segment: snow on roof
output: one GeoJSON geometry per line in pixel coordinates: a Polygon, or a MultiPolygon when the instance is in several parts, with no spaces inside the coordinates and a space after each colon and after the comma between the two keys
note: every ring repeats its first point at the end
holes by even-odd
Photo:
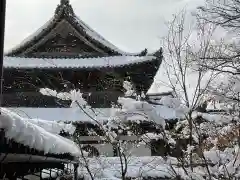
{"type": "MultiPolygon", "coordinates": [[[[73,12],[73,14],[69,14],[69,17],[73,18],[73,21],[77,23],[80,26],[78,27],[82,27],[84,32],[94,40],[98,42],[104,46],[109,48],[110,49],[123,55],[136,55],[140,53],[131,53],[125,52],[121,50],[114,45],[110,42],[101,36],[101,35],[91,28],[85,23],[73,12]]],[[[56,16],[56,14],[55,15],[36,31],[34,33],[27,37],[17,46],[8,51],[7,54],[12,52],[24,46],[34,39],[34,38],[38,36],[53,23],[56,22],[56,17],[58,18],[61,17],[60,15],[56,16]]],[[[64,5],[63,8],[67,8],[71,7],[71,5],[64,5]]],[[[61,11],[62,13],[65,11],[61,11]]]]}
{"type": "MultiPolygon", "coordinates": [[[[50,121],[79,121],[84,122],[97,123],[94,121],[81,110],[78,108],[25,108],[21,107],[23,108],[7,108],[22,117],[25,118],[38,119],[42,119],[50,121]]],[[[94,108],[91,110],[85,109],[89,115],[99,121],[105,121],[112,117],[114,114],[120,110],[116,108],[94,108]]],[[[181,118],[183,117],[183,115],[172,108],[167,107],[162,105],[158,105],[153,107],[157,108],[156,109],[158,115],[166,120],[181,118]]]]}
{"type": "MultiPolygon", "coordinates": [[[[25,108],[21,107],[23,108],[7,108],[22,117],[25,118],[38,119],[42,119],[50,121],[75,121],[88,122],[95,123],[91,118],[84,113],[81,109],[77,108],[25,108]]],[[[111,108],[94,108],[92,112],[92,110],[85,109],[90,116],[95,118],[97,115],[97,120],[101,121],[102,120],[107,120],[111,115],[117,111],[117,109],[111,108]]]]}
{"type": "MultiPolygon", "coordinates": [[[[62,122],[52,121],[39,119],[33,118],[35,119],[31,119],[31,123],[41,127],[45,129],[47,131],[54,134],[60,134],[61,131],[67,132],[72,135],[75,132],[76,128],[75,126],[71,124],[72,123],[67,124],[61,121],[62,122]]],[[[25,119],[28,120],[29,120],[29,118],[25,119]]]]}
{"type": "Polygon", "coordinates": [[[152,56],[146,56],[142,57],[138,56],[111,56],[107,57],[91,58],[67,58],[63,59],[53,58],[27,58],[13,57],[5,56],[4,59],[4,67],[7,68],[93,68],[114,67],[119,67],[132,64],[136,64],[153,60],[156,57],[152,56]]]}
{"type": "Polygon", "coordinates": [[[45,152],[45,153],[58,154],[70,153],[72,155],[76,157],[80,157],[80,152],[78,146],[73,142],[56,134],[54,134],[39,126],[29,120],[30,119],[20,117],[19,115],[5,108],[1,108],[0,123],[0,129],[4,129],[5,133],[5,137],[9,139],[12,139],[17,142],[26,146],[45,152]]]}
{"type": "Polygon", "coordinates": [[[181,119],[185,118],[184,113],[180,112],[176,109],[171,108],[163,105],[157,105],[156,106],[155,105],[156,111],[159,115],[160,116],[166,120],[181,119]]]}
{"type": "Polygon", "coordinates": [[[220,113],[212,114],[207,113],[195,112],[193,115],[193,117],[195,117],[199,116],[206,120],[210,122],[213,122],[217,124],[227,124],[234,120],[235,118],[235,121],[237,117],[234,117],[229,115],[225,115],[220,113]]]}
{"type": "Polygon", "coordinates": [[[6,54],[10,53],[22,47],[27,43],[28,43],[41,33],[42,33],[44,29],[45,29],[51,24],[54,19],[54,17],[52,17],[52,18],[48,20],[45,24],[38,29],[32,34],[31,34],[21,41],[20,44],[19,44],[6,52],[6,54]]]}

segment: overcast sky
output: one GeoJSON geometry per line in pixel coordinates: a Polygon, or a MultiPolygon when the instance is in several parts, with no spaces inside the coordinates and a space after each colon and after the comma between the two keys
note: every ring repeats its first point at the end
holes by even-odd
{"type": "MultiPolygon", "coordinates": [[[[70,0],[71,3],[76,14],[84,21],[103,36],[121,49],[130,52],[137,52],[147,48],[151,51],[158,49],[160,45],[160,38],[166,34],[166,29],[165,22],[171,19],[173,14],[174,14],[183,8],[187,6],[188,11],[193,11],[199,5],[203,4],[205,0],[70,0]]],[[[5,50],[8,50],[21,42],[26,37],[34,32],[53,16],[56,7],[60,0],[7,0],[6,26],[5,41],[5,50]]]]}

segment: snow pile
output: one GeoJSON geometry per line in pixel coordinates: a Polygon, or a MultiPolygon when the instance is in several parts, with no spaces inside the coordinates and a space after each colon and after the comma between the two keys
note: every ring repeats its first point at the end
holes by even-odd
{"type": "Polygon", "coordinates": [[[115,116],[124,122],[125,121],[137,121],[135,122],[142,121],[152,121],[160,125],[164,128],[165,128],[165,120],[160,116],[159,115],[154,107],[150,104],[144,101],[136,100],[131,98],[127,98],[119,97],[118,102],[120,105],[121,103],[122,108],[120,111],[116,112],[115,116]]]}
{"type": "Polygon", "coordinates": [[[133,90],[133,86],[132,83],[128,81],[124,81],[123,84],[123,88],[126,90],[125,95],[127,97],[136,96],[136,93],[134,89],[133,90]]]}
{"type": "Polygon", "coordinates": [[[213,114],[203,113],[199,113],[197,114],[208,121],[212,122],[212,121],[216,123],[221,124],[226,123],[224,124],[229,123],[233,120],[235,119],[232,117],[233,116],[218,114],[213,114]]]}
{"type": "Polygon", "coordinates": [[[11,139],[19,143],[44,152],[45,153],[59,154],[70,153],[71,155],[79,157],[80,156],[80,152],[78,147],[75,143],[56,134],[51,133],[44,129],[44,128],[37,125],[35,125],[39,123],[32,123],[30,119],[24,119],[19,116],[16,114],[4,108],[1,108],[0,123],[0,128],[4,129],[6,138],[11,139]]]}

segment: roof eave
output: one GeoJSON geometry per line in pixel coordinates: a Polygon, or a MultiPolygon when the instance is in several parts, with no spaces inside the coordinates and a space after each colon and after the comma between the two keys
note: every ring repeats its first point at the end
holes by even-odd
{"type": "MultiPolygon", "coordinates": [[[[5,69],[44,69],[49,70],[60,69],[58,70],[65,69],[70,69],[87,70],[92,70],[96,69],[101,70],[107,69],[124,68],[133,66],[137,65],[151,62],[153,63],[157,61],[158,67],[157,67],[158,69],[161,63],[162,58],[161,58],[154,56],[149,56],[149,58],[145,60],[141,61],[131,62],[124,64],[115,65],[111,65],[105,66],[107,65],[97,66],[75,66],[57,67],[29,67],[25,66],[27,67],[8,66],[4,66],[5,69]]],[[[9,57],[8,55],[7,57],[9,57]]],[[[141,57],[140,55],[139,57],[141,57]]],[[[146,57],[148,57],[147,55],[146,57]]],[[[33,60],[34,62],[34,59],[33,60]]]]}

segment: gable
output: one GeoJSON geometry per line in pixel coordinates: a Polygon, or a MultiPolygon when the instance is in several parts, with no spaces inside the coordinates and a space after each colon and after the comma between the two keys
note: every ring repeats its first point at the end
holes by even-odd
{"type": "Polygon", "coordinates": [[[73,9],[68,0],[61,0],[61,2],[56,8],[54,16],[43,26],[40,29],[25,40],[18,46],[14,48],[4,55],[8,56],[31,57],[97,57],[123,55],[144,56],[148,52],[145,50],[139,53],[129,53],[122,51],[112,44],[91,28],[75,15],[73,9]],[[59,41],[62,43],[55,44],[59,41]]]}
{"type": "Polygon", "coordinates": [[[62,21],[58,22],[55,26],[48,34],[43,37],[36,43],[32,46],[25,50],[21,55],[21,56],[30,57],[57,57],[61,56],[70,57],[87,57],[100,56],[104,56],[108,55],[103,50],[99,48],[88,40],[70,24],[67,20],[63,19],[62,21]]]}

